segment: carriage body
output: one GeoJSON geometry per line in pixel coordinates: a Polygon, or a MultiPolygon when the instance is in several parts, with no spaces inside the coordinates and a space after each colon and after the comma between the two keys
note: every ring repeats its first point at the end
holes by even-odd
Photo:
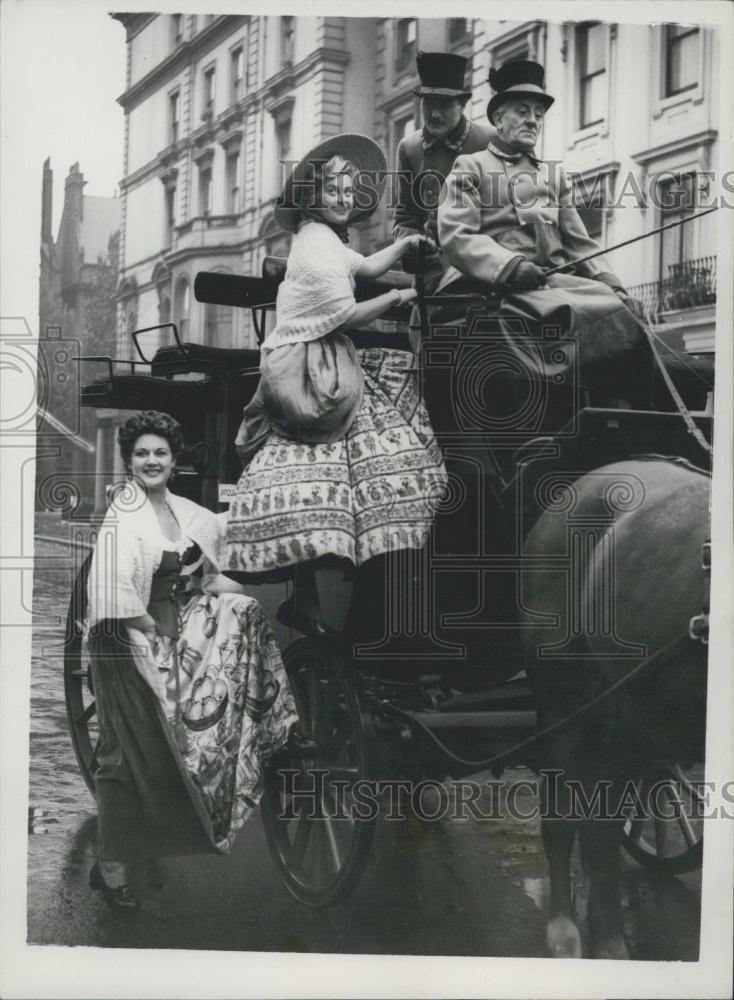
{"type": "MultiPolygon", "coordinates": [[[[459,518],[439,517],[431,568],[433,573],[473,573],[482,557],[481,541],[466,536],[466,525],[474,525],[482,539],[489,533],[503,572],[520,567],[523,540],[542,511],[543,482],[564,478],[571,481],[594,468],[638,454],[672,455],[701,464],[701,454],[677,413],[623,409],[601,405],[575,377],[540,379],[506,354],[506,343],[492,324],[472,322],[471,316],[492,316],[493,303],[458,297],[455,305],[469,310],[470,320],[429,322],[426,310],[437,303],[421,295],[421,379],[431,421],[453,471],[469,503],[459,518]],[[485,369],[482,359],[493,355],[501,362],[485,369]]],[[[407,777],[455,778],[491,767],[499,774],[517,746],[531,737],[536,719],[532,694],[517,654],[519,630],[510,626],[482,631],[454,625],[450,638],[462,640],[470,655],[408,658],[365,667],[344,661],[337,635],[328,630],[297,638],[279,633],[302,721],[319,748],[289,762],[301,783],[314,768],[326,770],[330,781],[407,777]]],[[[176,491],[215,511],[223,510],[242,469],[233,444],[244,406],[258,387],[259,351],[228,350],[181,342],[174,324],[169,324],[172,342],[149,358],[141,339],[149,330],[135,332],[136,363],[99,359],[107,373],[84,385],[81,404],[96,408],[164,410],[181,423],[185,448],[177,466],[176,491]]],[[[356,885],[368,853],[376,817],[337,828],[326,816],[287,815],[297,786],[286,790],[275,766],[268,774],[262,810],[272,854],[288,889],[302,902],[318,906],[342,897],[356,885]],[[326,846],[306,856],[305,845],[320,838],[326,846]]],[[[85,780],[94,794],[94,703],[82,646],[81,627],[85,611],[86,566],[75,584],[67,622],[65,669],[67,708],[75,751],[85,780]]],[[[200,274],[194,288],[198,299],[251,308],[261,340],[286,262],[267,259],[260,279],[200,274]]],[[[641,861],[678,871],[700,861],[700,840],[665,858],[641,827],[633,831],[632,846],[641,861]]],[[[401,308],[386,316],[397,325],[395,331],[351,331],[357,347],[409,347],[410,308],[401,308]]],[[[369,298],[389,287],[409,286],[410,276],[391,272],[380,281],[358,284],[357,298],[369,298]]],[[[278,588],[250,588],[272,618],[289,585],[278,588]]],[[[711,418],[700,412],[694,415],[697,426],[711,440],[711,418]]],[[[519,759],[532,765],[532,751],[519,759]]]]}

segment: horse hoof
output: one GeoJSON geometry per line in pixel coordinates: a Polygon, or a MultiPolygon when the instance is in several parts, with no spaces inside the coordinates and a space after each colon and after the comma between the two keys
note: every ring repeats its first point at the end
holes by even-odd
{"type": "Polygon", "coordinates": [[[582,958],[581,938],[576,924],[567,916],[557,916],[550,921],[547,928],[547,941],[549,952],[553,958],[582,958]]]}
{"type": "Polygon", "coordinates": [[[598,959],[619,960],[628,960],[630,956],[624,937],[620,934],[614,934],[594,942],[594,957],[598,959]]]}

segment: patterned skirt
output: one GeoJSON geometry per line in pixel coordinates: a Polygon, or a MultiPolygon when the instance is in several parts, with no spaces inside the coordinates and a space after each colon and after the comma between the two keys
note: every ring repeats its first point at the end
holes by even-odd
{"type": "Polygon", "coordinates": [[[346,436],[332,443],[306,445],[272,434],[243,472],[230,505],[227,538],[227,569],[251,575],[263,581],[288,578],[295,564],[335,556],[358,566],[375,556],[402,549],[422,547],[431,528],[437,507],[444,496],[447,479],[442,456],[420,395],[413,355],[407,351],[371,348],[358,350],[365,378],[364,400],[346,436]]]}
{"type": "Polygon", "coordinates": [[[181,635],[159,652],[155,662],[167,675],[165,710],[134,665],[139,651],[112,629],[100,629],[90,636],[89,645],[100,729],[99,768],[95,776],[98,810],[98,853],[101,858],[124,861],[207,852],[229,853],[236,834],[262,797],[262,762],[285,744],[297,716],[287,676],[273,632],[259,604],[245,595],[223,594],[219,597],[195,595],[180,606],[181,635]]]}

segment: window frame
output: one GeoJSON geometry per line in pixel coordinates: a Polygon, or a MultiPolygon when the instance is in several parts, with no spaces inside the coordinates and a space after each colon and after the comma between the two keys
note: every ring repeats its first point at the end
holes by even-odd
{"type": "Polygon", "coordinates": [[[289,115],[283,115],[274,119],[275,143],[276,163],[280,164],[289,160],[292,153],[292,144],[293,140],[292,129],[292,117],[289,115]],[[287,130],[288,140],[288,147],[285,151],[281,149],[281,134],[287,130]]]}
{"type": "Polygon", "coordinates": [[[191,296],[190,283],[186,275],[180,275],[177,279],[174,288],[174,323],[176,324],[180,338],[183,340],[190,326],[191,302],[191,296]],[[186,314],[183,316],[183,307],[184,303],[186,307],[186,314]]]}
{"type": "Polygon", "coordinates": [[[244,97],[245,85],[245,75],[244,42],[240,42],[230,49],[230,103],[234,104],[244,97]],[[241,59],[242,65],[242,76],[236,77],[237,64],[238,59],[241,59]],[[240,87],[238,92],[237,84],[239,80],[240,87]]]}
{"type": "Polygon", "coordinates": [[[619,170],[619,163],[615,161],[607,164],[600,168],[591,169],[569,175],[569,179],[573,186],[574,205],[590,237],[596,240],[602,248],[608,246],[609,229],[613,211],[616,180],[619,170]],[[579,206],[582,189],[582,185],[585,190],[600,188],[600,195],[602,199],[602,204],[599,209],[601,216],[601,229],[598,235],[589,232],[582,211],[597,206],[579,206]]]}
{"type": "Polygon", "coordinates": [[[447,44],[452,49],[460,46],[473,35],[473,18],[447,18],[447,44]],[[464,31],[460,33],[455,33],[452,26],[459,21],[463,21],[465,26],[464,31]]]}
{"type": "Polygon", "coordinates": [[[212,61],[201,69],[202,90],[201,94],[202,106],[202,110],[201,114],[203,119],[211,119],[214,115],[216,96],[216,61],[212,61]]]}
{"type": "Polygon", "coordinates": [[[197,211],[198,217],[209,218],[212,214],[213,177],[212,162],[210,158],[198,165],[197,184],[197,211]],[[206,181],[206,198],[203,197],[205,179],[206,181]]]}
{"type": "Polygon", "coordinates": [[[242,187],[239,181],[241,166],[241,153],[239,149],[234,149],[226,153],[225,164],[226,202],[226,214],[231,215],[238,215],[241,211],[242,187]],[[231,165],[234,160],[236,165],[233,170],[231,165]],[[231,184],[234,178],[235,184],[231,184]]]}
{"type": "MultiPolygon", "coordinates": [[[[679,43],[684,40],[700,33],[701,29],[700,25],[686,26],[688,30],[671,38],[670,30],[681,26],[676,23],[663,25],[663,44],[665,64],[663,86],[663,95],[664,99],[678,96],[694,89],[700,85],[700,79],[674,90],[669,87],[671,64],[671,42],[679,43]]],[[[696,76],[700,75],[697,71],[696,76]]]]}
{"type": "Polygon", "coordinates": [[[171,35],[171,47],[174,51],[184,43],[185,30],[184,13],[173,13],[171,16],[171,25],[170,29],[171,35]]]}
{"type": "Polygon", "coordinates": [[[176,223],[176,203],[177,187],[173,184],[169,184],[164,187],[164,245],[167,249],[173,246],[176,223]]]}
{"type": "Polygon", "coordinates": [[[393,68],[396,79],[413,71],[418,48],[418,18],[412,17],[410,18],[399,18],[395,20],[393,54],[393,68]],[[401,28],[410,24],[414,25],[414,36],[412,40],[401,43],[401,28]]]}
{"type": "MultiPolygon", "coordinates": [[[[657,187],[658,219],[657,226],[663,226],[679,219],[683,219],[695,214],[698,190],[697,177],[699,171],[694,169],[664,171],[671,175],[665,179],[659,179],[657,187]],[[663,188],[679,185],[689,178],[691,182],[692,197],[689,204],[680,209],[664,205],[663,188]]],[[[674,231],[670,230],[665,233],[660,233],[657,243],[657,280],[660,282],[671,276],[662,272],[665,265],[670,269],[670,264],[664,265],[664,250],[666,243],[666,237],[670,238],[669,234],[674,231]]],[[[678,227],[681,234],[678,253],[678,259],[675,263],[679,265],[683,263],[688,259],[695,260],[697,256],[695,248],[696,236],[696,222],[691,230],[691,241],[694,245],[692,249],[690,258],[683,256],[684,245],[683,234],[683,227],[678,227]]]]}
{"type": "Polygon", "coordinates": [[[282,67],[294,65],[295,56],[296,19],[294,15],[285,15],[280,17],[280,62],[282,67]]]}
{"type": "Polygon", "coordinates": [[[181,121],[180,117],[181,97],[181,92],[179,87],[168,93],[168,127],[169,145],[174,145],[180,140],[180,127],[181,121]]]}
{"type": "Polygon", "coordinates": [[[588,21],[575,26],[574,37],[574,44],[576,53],[577,123],[577,129],[581,131],[599,125],[609,117],[608,98],[609,44],[607,25],[598,21],[594,22],[588,21]],[[600,76],[607,77],[607,85],[603,113],[600,117],[585,121],[585,85],[600,76]],[[590,30],[596,27],[601,27],[604,31],[604,64],[603,68],[590,73],[585,70],[588,62],[588,38],[590,30]],[[583,49],[579,42],[584,39],[583,49]]]}
{"type": "Polygon", "coordinates": [[[697,51],[696,84],[678,93],[666,96],[666,79],[667,63],[666,30],[670,25],[655,25],[650,27],[650,38],[652,55],[651,66],[651,85],[652,101],[651,116],[654,122],[660,120],[671,110],[685,104],[697,105],[704,102],[711,86],[712,45],[713,39],[712,29],[699,25],[697,51]]]}

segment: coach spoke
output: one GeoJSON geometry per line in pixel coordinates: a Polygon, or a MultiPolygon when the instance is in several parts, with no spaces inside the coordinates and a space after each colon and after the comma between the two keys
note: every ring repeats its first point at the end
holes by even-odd
{"type": "Polygon", "coordinates": [[[326,797],[322,796],[321,803],[324,815],[323,823],[328,843],[336,871],[340,870],[342,866],[342,859],[333,824],[332,819],[327,808],[326,797]]]}
{"type": "Polygon", "coordinates": [[[76,725],[80,725],[85,724],[92,718],[96,711],[96,701],[93,701],[75,720],[76,725]]]}

